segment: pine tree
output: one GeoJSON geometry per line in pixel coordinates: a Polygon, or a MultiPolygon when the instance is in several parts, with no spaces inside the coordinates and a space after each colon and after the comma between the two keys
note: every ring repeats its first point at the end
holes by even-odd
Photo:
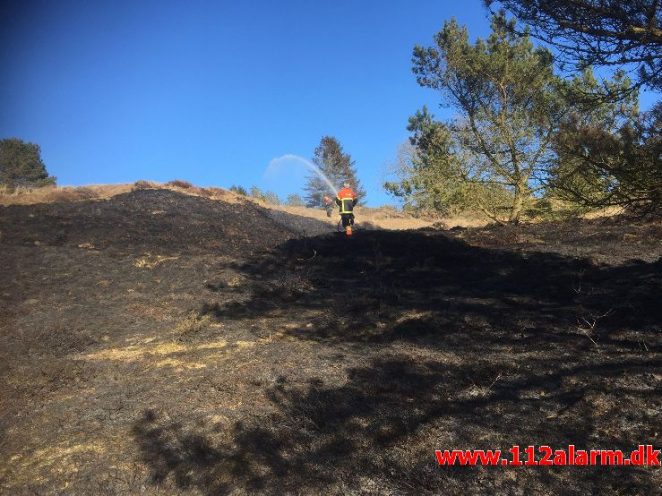
{"type": "Polygon", "coordinates": [[[28,143],[16,138],[0,139],[0,183],[7,186],[12,189],[18,186],[30,186],[37,187],[55,184],[55,178],[49,175],[41,158],[40,147],[36,144],[28,143]]]}
{"type": "Polygon", "coordinates": [[[529,28],[526,32],[555,48],[557,61],[576,66],[581,69],[591,66],[619,66],[630,69],[629,73],[638,77],[638,83],[658,90],[662,89],[662,6],[659,0],[629,0],[625,1],[605,0],[483,0],[488,7],[495,3],[498,7],[504,7],[529,28]]]}
{"type": "MultiPolygon", "coordinates": [[[[313,162],[337,189],[340,189],[345,181],[349,182],[351,186],[358,195],[360,204],[365,201],[366,192],[361,186],[357,177],[355,164],[350,155],[344,152],[341,143],[333,136],[323,136],[319,145],[314,152],[313,162]]],[[[333,196],[334,194],[326,183],[318,175],[314,174],[308,177],[308,183],[305,189],[306,193],[306,205],[310,207],[320,207],[324,206],[323,196],[333,196]]]]}
{"type": "MultiPolygon", "coordinates": [[[[461,145],[457,150],[462,152],[463,174],[466,180],[478,186],[505,188],[511,195],[508,220],[517,223],[534,190],[536,177],[551,153],[550,143],[557,120],[562,111],[555,90],[558,79],[553,73],[552,56],[547,50],[535,48],[528,38],[513,34],[515,23],[495,15],[492,20],[492,34],[486,39],[470,43],[467,30],[454,20],[447,21],[442,29],[435,37],[435,45],[427,48],[418,46],[414,49],[414,71],[421,86],[441,91],[447,102],[459,111],[459,117],[446,127],[455,141],[461,145]]],[[[487,214],[496,220],[501,212],[491,211],[487,205],[478,205],[487,214]]]]}

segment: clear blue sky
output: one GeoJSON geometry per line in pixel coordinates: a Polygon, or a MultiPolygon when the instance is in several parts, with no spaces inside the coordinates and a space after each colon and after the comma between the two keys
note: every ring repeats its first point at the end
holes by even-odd
{"type": "Polygon", "coordinates": [[[398,145],[407,138],[407,117],[424,104],[434,108],[440,101],[432,91],[419,88],[411,71],[411,50],[416,43],[429,44],[445,20],[453,16],[470,26],[472,34],[487,34],[488,20],[479,0],[457,2],[431,1],[281,1],[277,2],[157,1],[9,0],[0,11],[0,138],[17,137],[40,144],[47,169],[64,185],[129,182],[139,179],[167,180],[181,178],[202,185],[257,185],[284,194],[301,187],[303,171],[295,166],[274,178],[263,174],[271,158],[290,153],[310,158],[322,135],[335,135],[355,160],[371,206],[390,201],[381,188],[385,165],[394,160],[398,145]]]}
{"type": "Polygon", "coordinates": [[[0,8],[0,138],[15,137],[40,144],[47,168],[62,185],[121,183],[144,179],[163,181],[179,178],[201,185],[256,185],[284,195],[301,188],[305,174],[300,167],[284,168],[276,175],[263,174],[271,159],[288,153],[310,158],[322,135],[335,135],[355,160],[360,178],[368,192],[369,206],[391,202],[381,187],[387,165],[395,160],[397,148],[407,137],[407,118],[426,103],[438,117],[450,116],[450,109],[439,109],[439,95],[418,86],[411,71],[411,53],[415,43],[428,45],[445,20],[454,17],[468,26],[472,38],[489,34],[489,20],[480,0],[446,1],[264,1],[258,2],[117,0],[113,1],[55,0],[8,0],[0,8]]]}

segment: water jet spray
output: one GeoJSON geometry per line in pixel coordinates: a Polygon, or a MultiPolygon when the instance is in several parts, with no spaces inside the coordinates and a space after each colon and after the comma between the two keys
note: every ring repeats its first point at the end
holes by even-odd
{"type": "Polygon", "coordinates": [[[324,173],[315,165],[311,162],[300,156],[292,154],[287,154],[280,157],[275,158],[270,161],[267,168],[267,172],[276,168],[282,164],[289,161],[294,161],[303,165],[318,176],[335,196],[339,195],[337,189],[324,173]]]}

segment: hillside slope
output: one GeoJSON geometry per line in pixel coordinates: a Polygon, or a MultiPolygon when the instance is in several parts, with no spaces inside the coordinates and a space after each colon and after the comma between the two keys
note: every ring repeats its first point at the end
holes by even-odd
{"type": "Polygon", "coordinates": [[[662,416],[662,236],[660,224],[615,220],[474,229],[364,230],[347,240],[326,222],[262,208],[252,203],[224,202],[162,190],[141,190],[98,201],[0,207],[0,450],[0,492],[11,494],[461,494],[481,492],[503,494],[654,494],[662,485],[662,471],[656,467],[438,467],[434,449],[509,449],[513,444],[632,450],[642,443],[660,447],[662,416]]]}

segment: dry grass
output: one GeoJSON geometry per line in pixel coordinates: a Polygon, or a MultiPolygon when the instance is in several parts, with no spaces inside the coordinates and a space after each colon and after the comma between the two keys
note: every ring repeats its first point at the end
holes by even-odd
{"type": "MultiPolygon", "coordinates": [[[[120,194],[143,189],[165,189],[193,196],[199,196],[231,203],[252,202],[261,206],[325,222],[332,226],[337,225],[338,217],[335,213],[330,219],[323,210],[304,207],[297,207],[281,205],[276,206],[217,187],[200,188],[182,180],[174,180],[164,184],[152,181],[141,180],[131,184],[105,185],[92,185],[80,187],[51,187],[28,189],[23,188],[11,193],[0,190],[0,205],[23,205],[90,200],[106,200],[120,194]]],[[[421,217],[417,218],[398,211],[394,207],[384,206],[378,208],[358,207],[356,211],[357,222],[377,228],[399,230],[429,227],[439,223],[446,227],[479,227],[487,224],[487,219],[469,215],[446,218],[421,217]]]]}
{"type": "MultiPolygon", "coordinates": [[[[0,186],[0,205],[27,205],[44,203],[67,202],[90,200],[105,200],[130,191],[144,189],[165,189],[185,194],[233,203],[252,202],[262,207],[277,210],[327,223],[332,226],[337,225],[338,219],[336,212],[331,218],[327,217],[324,210],[304,207],[270,204],[264,201],[241,195],[226,189],[215,187],[198,187],[186,181],[177,179],[165,183],[143,180],[137,181],[133,184],[101,185],[30,188],[20,188],[11,193],[0,186]]],[[[478,211],[443,217],[425,216],[414,216],[402,212],[391,206],[382,206],[377,208],[363,207],[356,207],[357,224],[374,228],[395,230],[416,229],[431,227],[450,229],[455,227],[470,228],[483,227],[490,223],[489,219],[478,211]]],[[[588,219],[609,217],[623,213],[621,208],[611,207],[587,213],[579,216],[588,219]]],[[[526,222],[539,222],[545,219],[533,219],[526,222]]]]}
{"type": "Polygon", "coordinates": [[[147,253],[142,256],[137,258],[134,263],[134,266],[138,268],[143,268],[152,269],[164,262],[171,260],[175,260],[179,258],[178,256],[171,256],[155,255],[147,253]]]}
{"type": "Polygon", "coordinates": [[[194,196],[200,196],[212,199],[221,199],[227,202],[236,202],[239,195],[224,189],[215,187],[204,188],[196,187],[185,181],[176,180],[163,184],[152,181],[139,180],[133,184],[92,185],[77,187],[66,186],[58,187],[28,188],[20,188],[10,193],[4,188],[0,188],[0,205],[26,205],[61,202],[70,202],[88,200],[105,200],[134,190],[147,189],[165,189],[179,192],[194,196]]]}
{"type": "Polygon", "coordinates": [[[170,186],[178,188],[187,189],[194,188],[194,187],[190,182],[177,179],[179,180],[173,180],[166,183],[166,186],[170,186]]]}
{"type": "Polygon", "coordinates": [[[28,205],[44,203],[67,202],[96,199],[107,199],[120,194],[129,192],[134,188],[130,185],[121,184],[123,185],[93,185],[81,187],[71,187],[67,186],[61,187],[25,188],[20,188],[15,191],[10,193],[5,190],[0,190],[0,205],[28,205]]]}
{"type": "Polygon", "coordinates": [[[589,219],[612,217],[624,214],[624,210],[622,207],[618,207],[614,206],[615,207],[608,207],[587,213],[582,215],[582,218],[589,219]]]}
{"type": "MultiPolygon", "coordinates": [[[[378,208],[362,207],[356,207],[355,212],[357,225],[368,226],[373,228],[395,230],[417,229],[429,227],[442,227],[447,228],[458,227],[482,227],[489,223],[487,218],[469,214],[450,217],[434,217],[430,216],[416,217],[399,211],[392,207],[383,206],[378,208]]],[[[304,207],[290,206],[282,206],[265,205],[260,202],[262,206],[300,216],[311,218],[335,226],[339,220],[336,212],[330,219],[326,214],[324,210],[304,207]]]]}

